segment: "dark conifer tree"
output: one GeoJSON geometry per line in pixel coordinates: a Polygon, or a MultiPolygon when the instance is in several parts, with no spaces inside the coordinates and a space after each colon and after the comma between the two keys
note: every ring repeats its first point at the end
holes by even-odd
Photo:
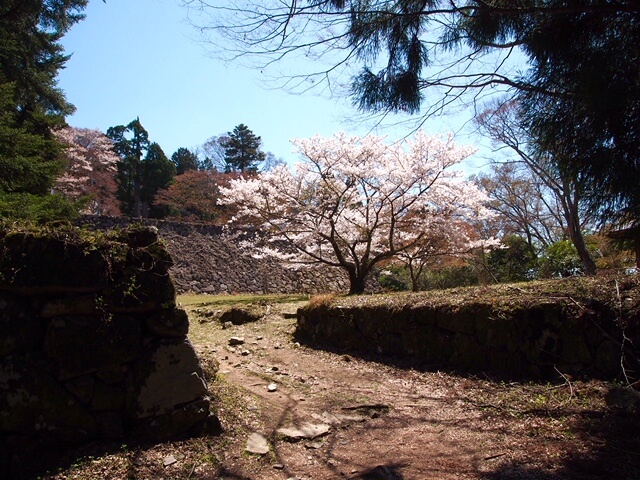
{"type": "Polygon", "coordinates": [[[0,214],[21,216],[29,210],[28,204],[41,205],[60,203],[51,197],[50,192],[55,178],[62,168],[61,147],[51,131],[63,125],[65,116],[73,112],[73,106],[67,102],[62,91],[57,86],[57,76],[59,69],[63,68],[69,57],[65,55],[60,40],[71,26],[83,18],[82,12],[89,0],[67,0],[63,2],[55,0],[3,0],[0,5],[0,214]],[[21,213],[11,209],[18,205],[22,206],[21,213]]]}
{"type": "Polygon", "coordinates": [[[257,136],[244,124],[239,124],[232,132],[228,132],[228,136],[221,143],[225,150],[226,172],[256,172],[258,169],[258,164],[265,160],[266,154],[260,150],[261,146],[261,137],[257,136]]]}
{"type": "Polygon", "coordinates": [[[198,170],[200,163],[197,154],[186,148],[182,147],[171,155],[171,160],[174,164],[176,168],[176,174],[181,175],[188,171],[193,170],[198,170]]]}

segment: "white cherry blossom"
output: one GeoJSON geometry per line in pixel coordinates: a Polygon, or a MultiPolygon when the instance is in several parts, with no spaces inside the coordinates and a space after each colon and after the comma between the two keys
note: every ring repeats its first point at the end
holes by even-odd
{"type": "Polygon", "coordinates": [[[466,180],[462,172],[453,168],[473,153],[473,148],[455,144],[452,136],[430,136],[419,130],[411,139],[388,144],[383,137],[369,136],[362,138],[339,133],[327,138],[319,136],[292,141],[303,160],[292,168],[282,165],[268,173],[232,181],[228,188],[220,189],[225,202],[238,207],[238,219],[257,219],[271,240],[261,253],[277,256],[289,264],[324,264],[344,269],[350,278],[350,293],[362,293],[366,278],[376,264],[422,248],[435,232],[446,238],[457,237],[456,244],[478,240],[458,226],[476,222],[490,214],[482,205],[486,197],[477,185],[466,180]]]}

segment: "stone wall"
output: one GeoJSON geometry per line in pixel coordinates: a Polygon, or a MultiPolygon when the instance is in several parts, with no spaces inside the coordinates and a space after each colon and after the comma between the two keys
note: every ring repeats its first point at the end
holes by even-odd
{"type": "Polygon", "coordinates": [[[296,270],[284,268],[281,263],[271,259],[257,259],[249,255],[238,240],[229,235],[224,235],[221,227],[215,225],[182,223],[148,219],[133,219],[124,217],[86,216],[77,221],[81,225],[101,230],[125,227],[133,223],[156,227],[175,263],[170,271],[179,293],[191,292],[196,293],[305,293],[346,292],[349,286],[348,279],[342,271],[321,266],[296,270]]]}
{"type": "Polygon", "coordinates": [[[299,340],[339,351],[392,356],[411,363],[437,369],[460,370],[517,378],[558,379],[561,372],[568,375],[610,379],[622,377],[621,356],[623,343],[626,347],[624,363],[629,376],[638,376],[638,349],[633,345],[640,345],[640,280],[636,276],[617,279],[574,279],[550,282],[545,290],[537,283],[504,293],[506,287],[465,289],[462,293],[441,293],[440,299],[430,298],[431,293],[407,295],[340,298],[329,304],[306,307],[298,312],[297,336],[299,340]],[[494,297],[492,302],[477,300],[494,297]],[[627,338],[623,341],[623,328],[627,338]],[[591,281],[595,286],[587,288],[591,281]]]}
{"type": "Polygon", "coordinates": [[[0,478],[21,478],[43,453],[94,440],[130,437],[158,440],[189,432],[205,423],[210,415],[207,388],[199,361],[187,337],[188,323],[187,313],[176,307],[174,286],[168,273],[172,262],[153,229],[144,228],[124,230],[117,234],[88,233],[60,224],[55,229],[41,228],[25,230],[0,231],[0,473],[0,478]]]}

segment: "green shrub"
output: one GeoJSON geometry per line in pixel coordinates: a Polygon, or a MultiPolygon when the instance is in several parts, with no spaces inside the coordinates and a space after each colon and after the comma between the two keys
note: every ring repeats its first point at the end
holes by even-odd
{"type": "Polygon", "coordinates": [[[39,196],[26,193],[8,193],[0,192],[0,217],[6,219],[23,220],[27,220],[39,222],[44,222],[56,220],[68,220],[76,217],[80,209],[84,203],[84,200],[79,202],[72,202],[57,194],[39,196]]]}
{"type": "Polygon", "coordinates": [[[427,271],[420,280],[420,290],[427,290],[444,289],[465,286],[472,286],[478,284],[478,279],[476,269],[468,265],[461,266],[445,267],[427,271]]]}
{"type": "Polygon", "coordinates": [[[389,292],[396,291],[406,291],[411,289],[410,283],[408,280],[408,275],[406,271],[406,267],[400,266],[392,266],[381,271],[378,277],[378,281],[380,285],[384,290],[389,292]]]}
{"type": "Polygon", "coordinates": [[[520,282],[534,279],[536,273],[537,261],[536,256],[525,239],[516,235],[512,235],[502,239],[500,248],[495,248],[491,249],[486,258],[486,264],[492,280],[501,283],[520,282]]]}

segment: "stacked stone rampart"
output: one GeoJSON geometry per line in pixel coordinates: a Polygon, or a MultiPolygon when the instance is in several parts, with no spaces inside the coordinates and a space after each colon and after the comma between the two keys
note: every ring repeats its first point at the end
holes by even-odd
{"type": "Polygon", "coordinates": [[[402,361],[437,369],[470,371],[515,378],[556,379],[562,374],[578,377],[603,378],[637,378],[640,361],[640,279],[635,276],[594,280],[595,287],[587,289],[589,279],[576,278],[547,283],[553,290],[545,291],[534,283],[529,286],[533,293],[493,294],[495,302],[490,303],[485,300],[493,295],[489,288],[474,296],[475,289],[468,289],[467,298],[461,302],[462,294],[457,292],[454,303],[443,293],[438,301],[430,299],[428,292],[412,295],[380,296],[340,298],[329,304],[311,305],[298,311],[297,337],[302,341],[344,352],[354,352],[395,357],[402,361]]]}
{"type": "Polygon", "coordinates": [[[98,439],[138,438],[160,440],[189,432],[203,424],[209,416],[209,401],[202,368],[187,335],[188,319],[184,311],[176,307],[174,286],[168,272],[173,262],[153,229],[143,228],[107,233],[91,233],[63,225],[52,228],[0,231],[0,471],[8,478],[21,478],[39,455],[98,439]]]}
{"type": "Polygon", "coordinates": [[[348,288],[348,279],[342,271],[321,266],[302,268],[295,270],[283,267],[282,263],[270,258],[254,258],[241,243],[247,240],[246,236],[237,236],[225,234],[222,228],[214,225],[181,223],[150,219],[133,219],[124,217],[86,216],[79,220],[79,224],[91,228],[102,230],[125,227],[132,224],[136,224],[156,227],[174,261],[171,271],[178,293],[192,292],[217,294],[222,293],[307,293],[346,292],[348,288]]]}

